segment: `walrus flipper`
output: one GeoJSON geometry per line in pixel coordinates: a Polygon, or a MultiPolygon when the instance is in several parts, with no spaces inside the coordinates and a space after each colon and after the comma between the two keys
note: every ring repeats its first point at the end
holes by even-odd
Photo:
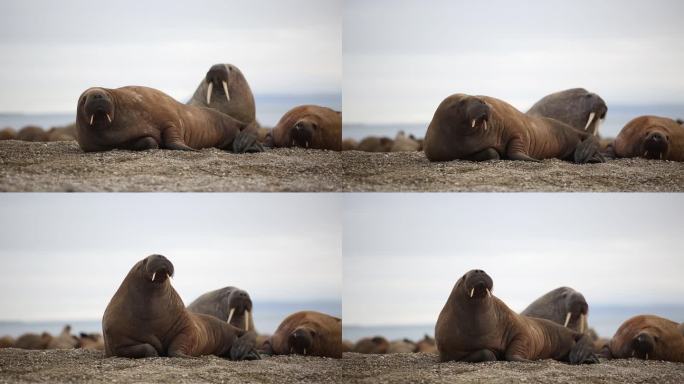
{"type": "Polygon", "coordinates": [[[258,357],[258,353],[255,349],[256,345],[256,334],[253,332],[248,332],[242,336],[237,338],[233,343],[230,350],[230,360],[249,360],[249,357],[255,353],[258,357]]]}
{"type": "Polygon", "coordinates": [[[481,349],[483,350],[478,350],[471,353],[465,356],[458,361],[467,362],[478,362],[497,361],[496,355],[490,350],[486,349],[481,349]]]}
{"type": "Polygon", "coordinates": [[[595,136],[591,136],[578,144],[574,152],[574,162],[581,164],[591,162],[605,162],[605,158],[601,155],[600,150],[600,144],[595,136]]]}
{"type": "Polygon", "coordinates": [[[133,142],[130,147],[131,150],[142,150],[157,149],[160,147],[159,146],[157,142],[154,138],[148,136],[137,139],[133,142]]]}
{"type": "Polygon", "coordinates": [[[262,144],[257,141],[257,137],[255,134],[245,131],[240,131],[236,136],[233,142],[233,153],[246,153],[263,152],[264,148],[262,144]]]}
{"type": "Polygon", "coordinates": [[[467,156],[466,160],[477,161],[500,160],[500,155],[495,149],[491,148],[486,149],[467,156]]]}
{"type": "Polygon", "coordinates": [[[171,124],[162,130],[162,136],[163,148],[174,150],[197,151],[197,150],[186,145],[181,136],[179,130],[176,126],[171,124]]]}
{"type": "Polygon", "coordinates": [[[599,361],[594,352],[594,345],[592,339],[587,335],[582,335],[572,348],[569,354],[569,362],[572,364],[589,364],[598,363],[599,361]]]}
{"type": "Polygon", "coordinates": [[[135,358],[158,357],[159,355],[156,349],[151,345],[146,343],[123,347],[117,347],[114,352],[113,356],[122,357],[135,358]]]}

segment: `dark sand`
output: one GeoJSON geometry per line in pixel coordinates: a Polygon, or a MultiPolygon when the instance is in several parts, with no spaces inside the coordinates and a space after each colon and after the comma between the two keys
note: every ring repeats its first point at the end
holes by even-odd
{"type": "Polygon", "coordinates": [[[234,154],[216,149],[206,149],[195,152],[156,150],[138,152],[118,150],[98,153],[83,153],[75,142],[58,142],[38,143],[15,141],[0,141],[0,191],[207,191],[211,192],[230,191],[303,191],[314,192],[337,191],[349,192],[380,191],[388,192],[401,191],[543,191],[548,192],[571,191],[614,192],[623,191],[658,192],[684,191],[684,163],[641,159],[620,159],[601,164],[578,165],[558,160],[546,160],[541,163],[509,161],[429,163],[422,152],[370,153],[355,151],[342,152],[296,149],[275,149],[256,154],[234,154]]]}

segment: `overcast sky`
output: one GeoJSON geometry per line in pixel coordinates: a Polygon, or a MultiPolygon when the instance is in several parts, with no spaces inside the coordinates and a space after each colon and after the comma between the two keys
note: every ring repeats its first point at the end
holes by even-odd
{"type": "Polygon", "coordinates": [[[201,0],[185,2],[121,0],[96,2],[83,0],[3,0],[0,5],[0,112],[60,112],[73,110],[81,92],[91,86],[118,87],[128,85],[144,85],[157,88],[183,101],[191,96],[211,65],[226,62],[234,63],[243,71],[255,94],[292,94],[339,93],[341,86],[341,42],[342,0],[201,0]]]}
{"type": "Polygon", "coordinates": [[[341,201],[330,194],[49,194],[4,194],[0,200],[0,309],[0,320],[30,320],[99,319],[112,296],[130,269],[136,262],[153,253],[164,254],[175,265],[175,275],[172,284],[187,304],[204,292],[230,285],[247,290],[254,301],[304,302],[318,300],[339,301],[341,293],[341,201]]]}
{"type": "Polygon", "coordinates": [[[584,87],[601,95],[609,105],[620,103],[633,104],[684,103],[684,77],[681,72],[684,61],[684,2],[677,0],[607,0],[469,1],[435,0],[428,3],[420,0],[346,0],[344,6],[343,47],[344,74],[343,87],[344,118],[346,123],[425,122],[430,120],[438,104],[448,95],[459,92],[497,97],[525,110],[546,94],[573,87],[584,87]]]}
{"type": "Polygon", "coordinates": [[[631,306],[680,305],[684,292],[681,219],[684,215],[684,196],[677,194],[458,194],[354,194],[345,196],[343,253],[344,257],[343,316],[346,325],[433,324],[457,280],[467,271],[476,268],[485,270],[494,280],[493,293],[518,312],[544,293],[561,286],[570,286],[582,292],[590,305],[626,305],[631,306]]]}

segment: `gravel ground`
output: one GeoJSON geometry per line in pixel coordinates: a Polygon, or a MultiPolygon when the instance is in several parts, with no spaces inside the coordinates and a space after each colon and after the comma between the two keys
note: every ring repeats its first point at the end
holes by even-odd
{"type": "Polygon", "coordinates": [[[678,363],[635,360],[602,360],[600,364],[575,366],[549,360],[530,363],[499,362],[487,363],[437,363],[437,356],[424,353],[406,353],[386,355],[366,355],[354,353],[345,353],[343,361],[344,382],[357,383],[567,383],[680,383],[684,382],[684,364],[678,363]]]}
{"type": "Polygon", "coordinates": [[[422,152],[372,153],[355,151],[335,152],[329,151],[280,148],[257,154],[234,154],[216,149],[206,149],[196,152],[154,150],[138,152],[118,150],[98,153],[83,153],[75,142],[58,142],[38,143],[15,141],[0,141],[0,191],[230,191],[298,191],[321,192],[332,191],[353,192],[376,191],[492,191],[496,192],[525,191],[582,191],[605,192],[632,191],[649,192],[684,191],[684,163],[641,159],[620,159],[601,164],[579,165],[553,159],[537,163],[509,161],[429,163],[422,152]]]}
{"type": "Polygon", "coordinates": [[[165,358],[128,359],[124,358],[104,358],[102,352],[89,351],[84,349],[33,351],[14,349],[0,349],[0,383],[64,383],[68,382],[107,383],[203,383],[207,382],[218,383],[336,383],[340,381],[341,368],[339,360],[324,358],[293,356],[266,357],[259,361],[234,362],[214,356],[205,356],[193,359],[165,358]]]}

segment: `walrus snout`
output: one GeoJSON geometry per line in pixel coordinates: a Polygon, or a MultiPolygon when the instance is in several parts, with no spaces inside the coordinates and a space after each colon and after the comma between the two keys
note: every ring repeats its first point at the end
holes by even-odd
{"type": "Polygon", "coordinates": [[[244,316],[244,323],[235,325],[242,328],[246,331],[249,331],[250,317],[253,305],[249,294],[245,291],[241,290],[237,290],[230,293],[228,306],[229,310],[227,322],[230,324],[235,315],[240,316],[244,316]]]}
{"type": "Polygon", "coordinates": [[[666,135],[661,132],[653,131],[654,132],[649,132],[643,142],[643,148],[642,152],[644,157],[651,159],[662,159],[667,153],[669,145],[669,139],[666,135]]]}
{"type": "Polygon", "coordinates": [[[310,330],[303,328],[298,328],[288,336],[288,343],[290,347],[291,352],[293,351],[296,353],[306,355],[308,349],[310,352],[313,342],[314,332],[310,330]]]}
{"type": "Polygon", "coordinates": [[[229,83],[229,78],[231,67],[227,65],[223,64],[214,64],[207,73],[205,77],[205,81],[208,85],[207,90],[207,95],[206,100],[207,104],[210,104],[212,95],[214,91],[214,86],[218,89],[222,89],[225,96],[228,101],[230,101],[230,95],[228,87],[229,83]]]}
{"type": "Polygon", "coordinates": [[[635,337],[632,342],[632,346],[633,350],[632,356],[648,360],[649,354],[652,355],[655,348],[655,341],[654,337],[647,333],[643,332],[635,337]]]}
{"type": "Polygon", "coordinates": [[[482,101],[478,99],[471,99],[468,104],[466,108],[466,114],[470,128],[475,128],[477,127],[487,131],[488,127],[487,123],[489,122],[491,115],[491,108],[487,104],[482,101]]]}
{"type": "Polygon", "coordinates": [[[146,258],[145,269],[146,273],[150,279],[151,282],[162,283],[168,278],[172,277],[174,272],[174,268],[172,263],[164,256],[155,254],[150,256],[146,258]]]}
{"type": "Polygon", "coordinates": [[[303,120],[299,120],[294,126],[291,130],[291,145],[301,147],[308,148],[312,145],[314,133],[316,127],[314,123],[303,120]]]}
{"type": "Polygon", "coordinates": [[[83,109],[84,118],[90,126],[105,125],[112,122],[114,115],[114,105],[110,96],[102,89],[96,88],[85,91],[82,97],[83,109]]]}
{"type": "Polygon", "coordinates": [[[493,288],[493,281],[489,275],[485,272],[481,270],[470,270],[467,274],[464,282],[465,284],[466,294],[471,298],[491,297],[491,291],[493,288]]]}

